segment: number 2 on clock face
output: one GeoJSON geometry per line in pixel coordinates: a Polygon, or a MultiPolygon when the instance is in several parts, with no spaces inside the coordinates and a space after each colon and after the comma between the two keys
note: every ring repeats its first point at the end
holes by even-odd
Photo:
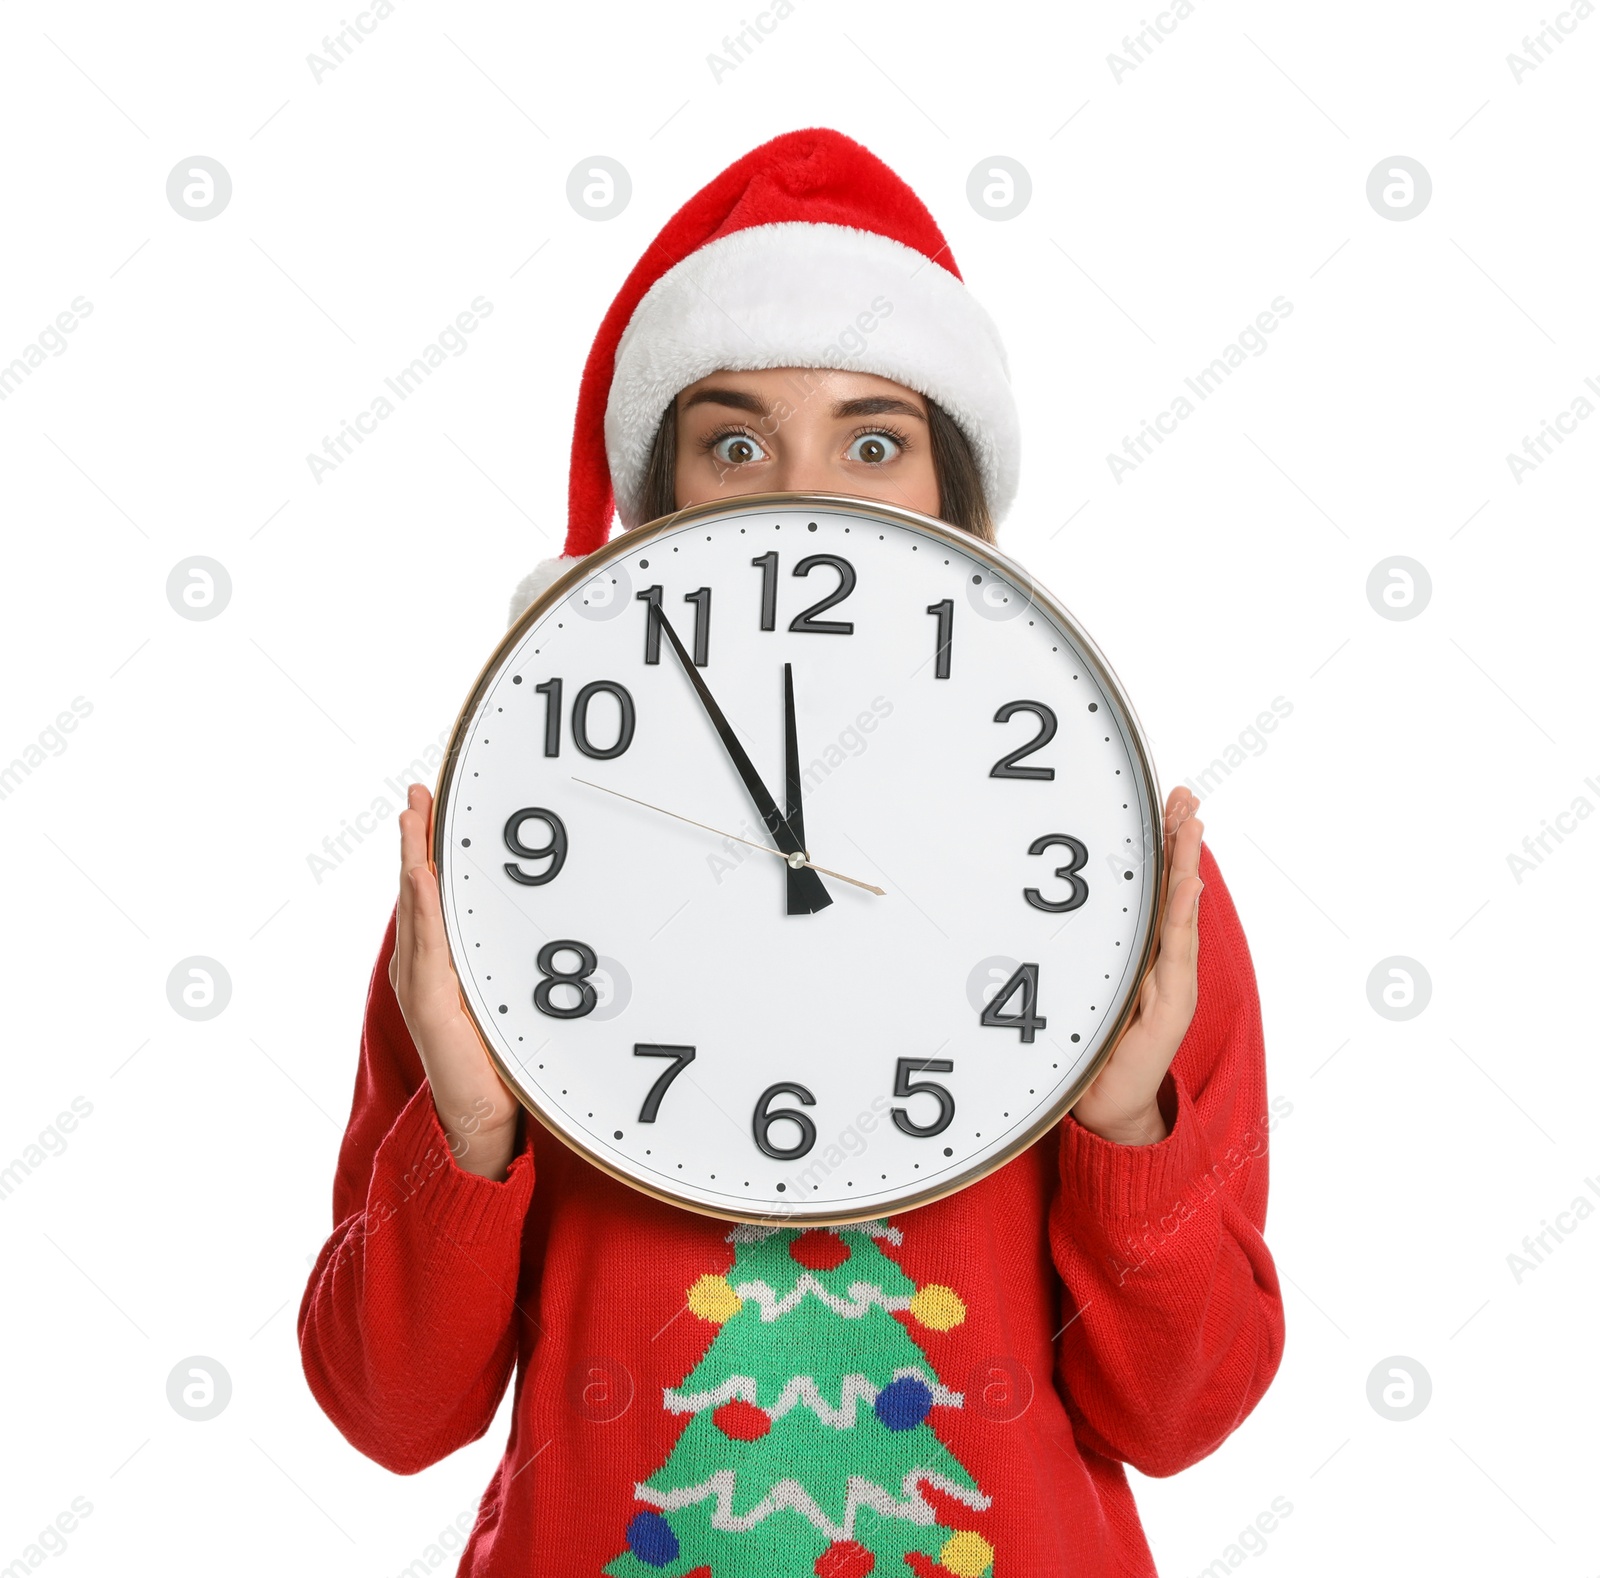
{"type": "Polygon", "coordinates": [[[842,499],[780,495],[691,510],[611,543],[582,584],[543,601],[505,639],[459,721],[436,813],[435,850],[450,946],[466,1001],[504,1078],[548,1126],[596,1164],[644,1190],[700,1211],[753,1220],[854,1221],[937,1197],[1002,1164],[1058,1121],[1127,1014],[1150,956],[1161,860],[1157,790],[1142,737],[1108,667],[1067,613],[975,540],[912,513],[842,499]]]}

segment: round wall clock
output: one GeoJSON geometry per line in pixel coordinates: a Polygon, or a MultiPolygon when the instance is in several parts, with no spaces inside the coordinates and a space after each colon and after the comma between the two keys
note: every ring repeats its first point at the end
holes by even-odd
{"type": "Polygon", "coordinates": [[[962,1188],[1013,1157],[1063,1116],[1108,1058],[1153,959],[1163,875],[1160,794],[1139,722],[1104,658],[1067,611],[1014,563],[966,533],[914,512],[835,495],[761,494],[689,509],[617,537],[546,589],[503,638],[462,708],[436,790],[432,854],[463,999],[503,1080],[544,1126],[612,1176],[687,1209],[738,1220],[844,1224],[910,1208],[962,1188]]]}

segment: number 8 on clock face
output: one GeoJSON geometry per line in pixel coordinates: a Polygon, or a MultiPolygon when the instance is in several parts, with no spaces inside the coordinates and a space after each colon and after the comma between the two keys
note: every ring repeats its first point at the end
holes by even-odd
{"type": "Polygon", "coordinates": [[[1090,1083],[1127,1021],[1152,958],[1163,869],[1159,790],[1138,720],[1105,660],[1068,613],[1013,563],[969,535],[912,512],[837,496],[770,493],[692,509],[618,537],[552,586],[524,613],[485,666],[459,718],[437,791],[432,851],[462,996],[503,1079],[546,1127],[613,1176],[686,1208],[740,1220],[841,1223],[910,1208],[971,1183],[1044,1135],[1090,1083]]]}

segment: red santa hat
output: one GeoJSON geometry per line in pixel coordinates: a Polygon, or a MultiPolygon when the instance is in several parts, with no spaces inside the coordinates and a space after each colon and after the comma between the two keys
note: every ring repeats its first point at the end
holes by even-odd
{"type": "Polygon", "coordinates": [[[545,561],[523,579],[512,599],[511,622],[558,575],[608,540],[614,510],[626,528],[643,523],[646,464],[664,411],[677,392],[711,372],[791,366],[861,371],[892,379],[937,402],[962,429],[971,446],[991,513],[998,522],[1015,496],[1020,428],[1004,350],[992,319],[968,292],[937,223],[911,188],[864,146],[831,129],[813,128],[782,134],[735,161],[672,215],[628,276],[600,326],[582,375],[571,451],[568,530],[562,556],[545,561]]]}

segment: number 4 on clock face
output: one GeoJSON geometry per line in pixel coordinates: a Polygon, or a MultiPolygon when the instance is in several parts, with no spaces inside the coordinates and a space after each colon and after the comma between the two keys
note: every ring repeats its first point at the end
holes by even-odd
{"type": "Polygon", "coordinates": [[[980,1012],[980,1024],[989,1027],[1019,1030],[1022,1043],[1034,1043],[1036,1031],[1046,1027],[1047,1019],[1036,1012],[1039,984],[1039,967],[1037,963],[1021,963],[980,1012]],[[1005,1005],[1020,993],[1020,1008],[1014,1013],[1004,1013],[1005,1005]]]}

